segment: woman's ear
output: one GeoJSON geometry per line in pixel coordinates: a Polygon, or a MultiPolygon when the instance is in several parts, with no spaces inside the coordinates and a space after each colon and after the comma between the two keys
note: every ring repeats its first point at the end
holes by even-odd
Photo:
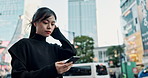
{"type": "Polygon", "coordinates": [[[36,27],[37,25],[36,21],[35,23],[32,24],[36,27]]]}

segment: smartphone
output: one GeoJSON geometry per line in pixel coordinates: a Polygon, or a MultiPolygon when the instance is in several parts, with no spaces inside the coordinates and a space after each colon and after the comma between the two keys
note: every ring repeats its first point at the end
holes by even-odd
{"type": "Polygon", "coordinates": [[[72,57],[68,59],[65,63],[73,62],[73,64],[79,59],[81,58],[78,56],[72,56],[72,57]]]}

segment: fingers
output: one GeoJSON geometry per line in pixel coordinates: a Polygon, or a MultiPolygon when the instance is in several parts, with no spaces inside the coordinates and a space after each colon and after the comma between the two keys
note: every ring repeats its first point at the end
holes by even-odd
{"type": "Polygon", "coordinates": [[[73,64],[73,62],[70,62],[65,64],[68,66],[72,66],[73,64]]]}
{"type": "Polygon", "coordinates": [[[69,70],[72,66],[72,64],[67,64],[69,65],[64,66],[63,71],[65,72],[69,70]]]}
{"type": "Polygon", "coordinates": [[[55,28],[58,28],[57,24],[56,26],[55,24],[55,28]]]}
{"type": "Polygon", "coordinates": [[[66,63],[59,61],[61,62],[56,62],[55,65],[57,70],[59,74],[61,74],[67,71],[72,67],[73,63],[72,62],[68,63],[66,63]]]}
{"type": "Polygon", "coordinates": [[[72,67],[73,63],[71,61],[70,63],[66,63],[65,72],[67,71],[72,67]]]}
{"type": "Polygon", "coordinates": [[[60,61],[55,63],[59,64],[64,64],[64,62],[62,61],[60,61]]]}
{"type": "Polygon", "coordinates": [[[73,64],[71,64],[68,66],[67,67],[66,71],[67,71],[71,68],[73,64]]]}

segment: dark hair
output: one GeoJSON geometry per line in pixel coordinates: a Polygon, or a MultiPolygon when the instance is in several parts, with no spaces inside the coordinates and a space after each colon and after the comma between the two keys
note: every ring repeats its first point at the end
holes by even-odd
{"type": "Polygon", "coordinates": [[[34,25],[35,22],[39,22],[44,20],[49,17],[53,15],[55,18],[56,21],[57,19],[56,14],[50,9],[46,7],[41,7],[43,8],[39,8],[33,16],[31,24],[31,29],[29,38],[33,37],[35,35],[36,31],[36,29],[34,25]]]}

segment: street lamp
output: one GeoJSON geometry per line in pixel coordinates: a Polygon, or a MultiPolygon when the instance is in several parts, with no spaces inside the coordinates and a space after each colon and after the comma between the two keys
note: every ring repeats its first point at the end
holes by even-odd
{"type": "Polygon", "coordinates": [[[73,45],[75,45],[74,41],[75,42],[74,40],[75,36],[75,32],[69,31],[66,32],[71,33],[72,33],[73,37],[73,45]]]}
{"type": "MultiPolygon", "coordinates": [[[[121,51],[119,51],[120,59],[120,63],[121,73],[120,77],[121,76],[120,78],[122,78],[123,73],[122,64],[122,56],[121,51]]],[[[121,47],[120,44],[119,47],[121,47]]]]}

